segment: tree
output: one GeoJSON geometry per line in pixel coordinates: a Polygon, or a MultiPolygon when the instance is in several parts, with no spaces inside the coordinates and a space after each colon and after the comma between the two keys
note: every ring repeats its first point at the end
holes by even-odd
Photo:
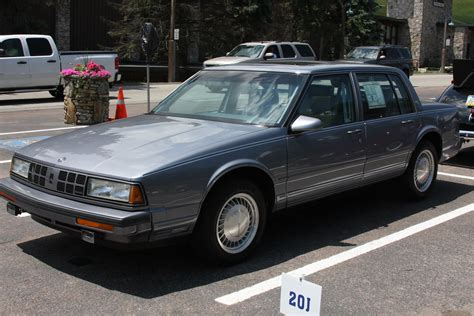
{"type": "Polygon", "coordinates": [[[382,33],[381,26],[376,22],[375,14],[380,6],[375,0],[352,0],[345,4],[346,12],[346,36],[348,36],[349,42],[349,47],[353,47],[363,45],[379,44],[381,39],[382,33]]]}

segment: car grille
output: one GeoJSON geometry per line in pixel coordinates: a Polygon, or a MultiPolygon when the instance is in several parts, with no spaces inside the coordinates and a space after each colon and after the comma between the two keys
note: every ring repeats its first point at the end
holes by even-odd
{"type": "Polygon", "coordinates": [[[474,131],[474,122],[471,124],[461,123],[460,126],[460,130],[470,131],[474,131]]]}
{"type": "Polygon", "coordinates": [[[28,174],[28,181],[33,185],[54,191],[79,196],[84,196],[87,176],[79,173],[62,170],[57,168],[51,167],[36,163],[31,163],[28,174]]]}

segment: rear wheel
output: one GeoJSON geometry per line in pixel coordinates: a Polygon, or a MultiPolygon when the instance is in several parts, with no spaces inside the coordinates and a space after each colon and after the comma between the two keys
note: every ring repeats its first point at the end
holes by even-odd
{"type": "Polygon", "coordinates": [[[432,143],[428,141],[423,141],[418,146],[412,156],[407,169],[402,179],[407,188],[412,196],[416,198],[423,198],[429,194],[432,190],[436,181],[438,166],[438,158],[436,149],[432,143]]]}
{"type": "Polygon", "coordinates": [[[50,94],[57,99],[63,99],[64,97],[64,89],[62,85],[60,85],[55,88],[57,89],[49,90],[49,92],[50,94]]]}
{"type": "Polygon", "coordinates": [[[242,179],[235,179],[237,180],[224,182],[214,189],[206,199],[197,224],[193,234],[193,246],[199,256],[218,263],[231,264],[237,263],[245,259],[252,251],[261,238],[266,222],[266,204],[263,195],[258,187],[250,181],[242,179]]]}

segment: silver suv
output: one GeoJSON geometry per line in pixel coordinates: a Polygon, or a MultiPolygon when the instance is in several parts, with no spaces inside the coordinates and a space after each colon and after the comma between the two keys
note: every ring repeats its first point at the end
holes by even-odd
{"type": "Polygon", "coordinates": [[[210,59],[204,62],[204,67],[228,65],[240,63],[253,62],[257,62],[269,59],[294,60],[315,60],[316,56],[310,45],[306,43],[296,42],[285,42],[270,41],[266,42],[251,42],[240,44],[226,54],[226,56],[210,59]]]}

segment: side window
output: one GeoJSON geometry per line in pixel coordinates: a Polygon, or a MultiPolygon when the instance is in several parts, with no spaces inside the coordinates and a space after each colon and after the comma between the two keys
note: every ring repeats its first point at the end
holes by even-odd
{"type": "Polygon", "coordinates": [[[391,86],[391,84],[386,75],[382,74],[357,74],[358,81],[364,113],[364,118],[367,120],[393,116],[401,114],[394,92],[391,86]]]}
{"type": "Polygon", "coordinates": [[[311,49],[308,45],[302,44],[296,44],[295,46],[297,49],[299,53],[302,57],[314,57],[314,55],[311,49]]]}
{"type": "Polygon", "coordinates": [[[52,49],[47,39],[41,38],[27,38],[26,41],[30,52],[30,56],[48,56],[52,55],[52,49]]]}
{"type": "Polygon", "coordinates": [[[411,100],[410,99],[407,91],[402,81],[399,77],[394,75],[390,75],[390,77],[398,102],[402,114],[405,114],[414,112],[411,100]]]}
{"type": "Polygon", "coordinates": [[[385,49],[386,54],[386,58],[389,59],[400,59],[400,55],[398,53],[397,49],[392,48],[389,48],[385,49]]]}
{"type": "Polygon", "coordinates": [[[272,53],[274,54],[274,58],[280,58],[280,54],[277,46],[276,45],[273,45],[269,46],[266,50],[264,55],[268,53],[272,53]]]}
{"type": "Polygon", "coordinates": [[[4,49],[5,53],[6,54],[2,57],[19,57],[24,56],[24,54],[21,42],[19,39],[7,39],[0,43],[0,48],[4,49]]]}
{"type": "Polygon", "coordinates": [[[399,51],[401,55],[402,56],[404,56],[402,57],[406,59],[410,59],[412,58],[411,55],[410,51],[406,48],[402,48],[400,49],[399,50],[399,51]]]}
{"type": "Polygon", "coordinates": [[[330,75],[328,76],[320,76],[313,79],[305,94],[298,110],[298,114],[314,117],[319,119],[323,122],[323,127],[337,126],[342,124],[354,122],[356,120],[355,113],[354,100],[351,87],[351,82],[348,75],[330,75]]]}
{"type": "Polygon", "coordinates": [[[295,58],[296,56],[296,54],[294,50],[290,45],[284,44],[282,45],[281,46],[282,51],[283,55],[283,58],[295,58]]]}

